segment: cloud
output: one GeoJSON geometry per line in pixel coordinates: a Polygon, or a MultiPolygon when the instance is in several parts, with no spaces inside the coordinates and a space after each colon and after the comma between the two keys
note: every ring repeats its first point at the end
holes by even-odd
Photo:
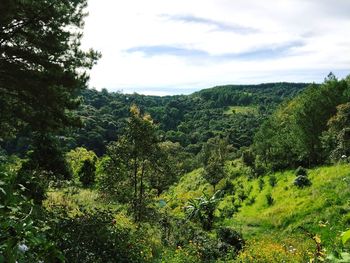
{"type": "Polygon", "coordinates": [[[302,47],[304,43],[300,41],[295,41],[293,42],[285,43],[278,45],[273,45],[269,47],[264,47],[243,52],[235,53],[211,54],[203,50],[186,48],[182,47],[162,45],[156,46],[144,46],[134,47],[126,50],[125,52],[130,53],[141,53],[144,57],[165,56],[172,56],[192,61],[196,60],[196,62],[201,61],[210,61],[215,62],[235,60],[266,60],[285,56],[293,55],[296,48],[302,47]]]}
{"type": "Polygon", "coordinates": [[[133,92],[153,94],[172,94],[187,93],[203,88],[225,84],[242,84],[281,81],[322,81],[331,70],[339,77],[343,77],[350,72],[350,36],[350,0],[285,0],[281,1],[269,0],[190,0],[135,0],[123,1],[105,0],[102,5],[100,0],[88,0],[88,9],[89,15],[86,19],[83,42],[83,47],[87,49],[92,47],[100,51],[103,57],[91,72],[90,86],[98,89],[123,90],[128,93],[133,92]]]}
{"type": "Polygon", "coordinates": [[[233,32],[239,34],[250,34],[259,32],[260,31],[255,28],[242,26],[237,24],[226,23],[206,18],[193,16],[191,15],[162,15],[162,17],[164,17],[170,20],[171,21],[189,23],[200,24],[209,26],[213,28],[218,31],[224,31],[233,32]]]}
{"type": "Polygon", "coordinates": [[[127,53],[135,53],[140,52],[146,56],[146,57],[161,56],[165,55],[168,56],[184,57],[188,58],[199,57],[206,57],[210,55],[206,52],[201,50],[191,49],[173,46],[160,45],[158,46],[144,46],[134,47],[126,50],[127,53]]]}

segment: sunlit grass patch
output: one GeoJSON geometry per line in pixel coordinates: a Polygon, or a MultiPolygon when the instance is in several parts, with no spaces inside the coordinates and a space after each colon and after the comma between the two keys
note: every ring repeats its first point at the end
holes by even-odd
{"type": "Polygon", "coordinates": [[[225,115],[240,114],[257,114],[258,112],[257,108],[254,106],[229,106],[224,112],[225,115]]]}

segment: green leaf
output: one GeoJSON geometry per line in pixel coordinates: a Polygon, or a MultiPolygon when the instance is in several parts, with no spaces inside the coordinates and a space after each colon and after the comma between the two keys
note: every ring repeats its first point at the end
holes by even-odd
{"type": "Polygon", "coordinates": [[[348,230],[342,234],[342,242],[344,246],[349,240],[350,238],[350,229],[348,230]]]}

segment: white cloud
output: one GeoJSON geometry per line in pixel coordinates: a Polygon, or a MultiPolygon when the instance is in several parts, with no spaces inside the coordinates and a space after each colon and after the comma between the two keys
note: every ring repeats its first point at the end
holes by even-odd
{"type": "Polygon", "coordinates": [[[350,72],[350,37],[350,2],[346,0],[283,0],[279,1],[239,0],[147,0],[130,0],[126,1],[106,0],[89,0],[89,16],[86,20],[85,34],[82,45],[87,48],[92,47],[102,53],[103,57],[92,71],[90,85],[99,89],[103,88],[148,94],[172,94],[185,93],[219,84],[254,83],[278,81],[321,81],[330,70],[342,76],[350,72]],[[176,48],[195,51],[208,55],[201,59],[196,56],[177,55],[175,51],[166,55],[166,50],[176,51],[176,48]],[[141,51],[137,52],[126,52],[141,47],[150,47],[154,55],[149,56],[141,51]],[[255,29],[250,31],[232,30],[236,28],[255,29]],[[254,54],[248,59],[244,59],[244,54],[254,54]],[[157,55],[157,49],[161,47],[165,48],[157,55]],[[276,52],[284,46],[286,52],[276,52]]]}

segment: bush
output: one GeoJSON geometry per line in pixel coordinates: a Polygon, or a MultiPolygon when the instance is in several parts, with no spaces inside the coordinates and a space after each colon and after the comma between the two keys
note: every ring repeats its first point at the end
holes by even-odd
{"type": "Polygon", "coordinates": [[[311,182],[307,176],[299,175],[294,181],[294,185],[300,188],[306,187],[311,185],[311,182]]]}
{"type": "Polygon", "coordinates": [[[256,196],[253,196],[247,200],[246,205],[249,206],[254,204],[256,200],[256,196]]]}
{"type": "Polygon", "coordinates": [[[230,195],[234,194],[235,190],[235,186],[233,184],[230,180],[225,180],[225,183],[221,189],[224,193],[225,194],[232,194],[230,195]]]}
{"type": "Polygon", "coordinates": [[[269,177],[269,184],[273,187],[277,184],[277,180],[276,176],[272,175],[269,177]]]}
{"type": "Polygon", "coordinates": [[[58,245],[59,249],[63,252],[66,262],[83,262],[90,263],[115,262],[116,259],[119,262],[153,262],[153,253],[155,245],[147,233],[144,226],[138,228],[130,223],[119,214],[116,218],[113,211],[99,210],[95,210],[91,212],[84,211],[83,215],[72,218],[67,217],[64,211],[61,212],[56,210],[49,216],[55,220],[51,220],[51,230],[53,241],[58,245]]]}
{"type": "Polygon", "coordinates": [[[261,176],[258,181],[259,191],[261,192],[263,190],[264,186],[265,183],[263,178],[261,176]]]}
{"type": "Polygon", "coordinates": [[[0,249],[0,262],[63,262],[61,253],[55,248],[54,244],[49,239],[49,229],[44,215],[40,206],[33,205],[32,201],[25,197],[24,193],[27,189],[23,187],[19,190],[16,181],[16,173],[13,166],[4,168],[0,163],[0,238],[1,242],[0,249]]]}
{"type": "Polygon", "coordinates": [[[269,206],[273,205],[274,201],[273,197],[272,197],[271,193],[267,193],[265,197],[266,197],[267,205],[269,206]]]}
{"type": "Polygon", "coordinates": [[[238,251],[242,250],[245,243],[244,239],[240,233],[230,228],[226,227],[222,227],[217,230],[217,236],[221,242],[219,245],[219,250],[225,253],[230,253],[237,254],[238,251]]]}
{"type": "Polygon", "coordinates": [[[307,176],[307,170],[301,166],[299,166],[295,171],[295,175],[298,176],[307,176]]]}
{"type": "Polygon", "coordinates": [[[78,172],[79,179],[81,182],[85,187],[90,186],[95,182],[95,172],[96,170],[95,161],[88,159],[84,160],[84,161],[82,166],[78,172]]]}

